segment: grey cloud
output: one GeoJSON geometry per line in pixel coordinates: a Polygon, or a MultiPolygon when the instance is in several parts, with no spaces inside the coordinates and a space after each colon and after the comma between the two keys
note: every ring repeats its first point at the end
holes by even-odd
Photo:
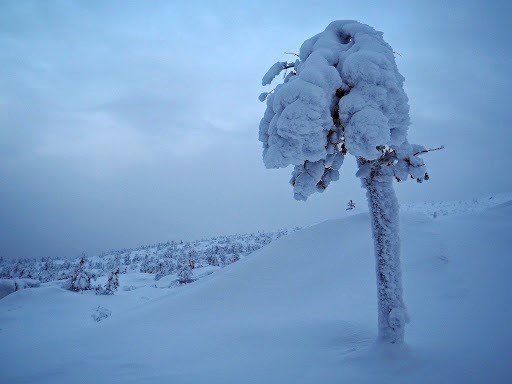
{"type": "Polygon", "coordinates": [[[337,215],[349,199],[365,204],[351,160],[341,168],[341,180],[306,204],[294,202],[288,182],[290,170],[264,170],[256,131],[264,106],[257,101],[261,77],[274,61],[290,59],[284,51],[297,51],[302,41],[324,28],[334,18],[357,19],[377,27],[400,55],[396,57],[411,101],[411,141],[431,145],[445,144],[447,148],[426,157],[432,180],[425,184],[401,183],[396,187],[402,201],[457,198],[512,189],[512,180],[502,174],[510,165],[508,149],[512,119],[507,97],[512,79],[508,74],[512,56],[508,37],[510,5],[505,2],[455,1],[352,3],[329,1],[321,8],[315,1],[293,2],[248,1],[178,2],[99,1],[73,2],[48,0],[0,2],[0,166],[0,243],[5,256],[66,256],[171,239],[204,237],[212,234],[308,224],[337,215]]]}

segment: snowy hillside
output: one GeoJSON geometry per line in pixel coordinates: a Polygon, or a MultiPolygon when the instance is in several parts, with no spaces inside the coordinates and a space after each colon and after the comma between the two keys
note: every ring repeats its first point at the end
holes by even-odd
{"type": "MultiPolygon", "coordinates": [[[[34,279],[44,283],[68,279],[83,258],[86,269],[98,277],[107,276],[109,272],[118,269],[121,274],[137,272],[149,274],[153,274],[157,281],[164,276],[175,273],[179,258],[186,258],[197,269],[196,276],[230,264],[287,234],[289,230],[283,229],[278,231],[227,235],[192,241],[171,241],[150,245],[144,245],[137,248],[106,251],[98,255],[89,257],[85,255],[72,260],[47,257],[37,260],[28,258],[22,259],[4,259],[0,257],[0,288],[3,283],[13,285],[17,283],[23,284],[26,279],[34,279]],[[5,283],[1,279],[13,280],[5,283]]],[[[4,296],[0,291],[0,299],[4,296]]]]}
{"type": "Polygon", "coordinates": [[[15,292],[0,300],[0,383],[19,383],[356,383],[512,383],[512,350],[512,316],[509,272],[512,268],[510,253],[510,235],[512,231],[512,198],[508,194],[465,202],[417,205],[403,209],[401,220],[405,296],[411,319],[406,331],[406,346],[399,349],[376,347],[376,299],[373,252],[368,214],[363,212],[318,224],[285,236],[232,264],[185,286],[165,288],[165,280],[157,287],[152,275],[135,272],[122,275],[120,285],[133,287],[110,296],[73,293],[51,284],[15,292]]]}

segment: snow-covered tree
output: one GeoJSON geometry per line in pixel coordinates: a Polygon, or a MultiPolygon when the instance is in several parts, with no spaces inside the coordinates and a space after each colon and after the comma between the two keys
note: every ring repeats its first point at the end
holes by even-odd
{"type": "Polygon", "coordinates": [[[157,271],[155,276],[155,280],[159,280],[163,277],[170,274],[171,273],[176,269],[176,261],[173,259],[163,259],[165,260],[161,260],[158,264],[158,271],[157,271]]]}
{"type": "Polygon", "coordinates": [[[273,65],[263,78],[262,85],[268,85],[282,70],[287,71],[283,81],[272,92],[260,94],[260,100],[267,100],[267,107],[260,124],[259,138],[263,145],[263,160],[266,168],[279,168],[294,165],[291,181],[296,199],[305,200],[315,192],[323,192],[331,181],[338,181],[340,168],[346,155],[351,154],[356,157],[358,166],[357,174],[367,192],[375,249],[378,299],[378,320],[379,340],[392,343],[402,343],[408,318],[402,295],[398,217],[399,206],[393,187],[393,179],[400,181],[411,177],[420,182],[428,179],[424,163],[419,155],[428,151],[423,146],[409,144],[406,133],[410,124],[408,99],[403,89],[404,79],[397,69],[393,50],[383,39],[383,34],[364,24],[354,21],[334,21],[324,31],[303,42],[295,62],[279,62],[273,65]]]}
{"type": "Polygon", "coordinates": [[[212,249],[208,249],[207,252],[206,261],[208,265],[215,266],[219,266],[219,261],[218,256],[214,253],[212,249]]]}
{"type": "Polygon", "coordinates": [[[240,260],[240,256],[237,252],[230,254],[225,257],[224,261],[225,265],[228,265],[240,260]]]}
{"type": "Polygon", "coordinates": [[[67,288],[73,291],[78,292],[86,290],[91,290],[94,288],[91,284],[91,279],[95,278],[94,274],[87,270],[85,265],[86,261],[85,262],[85,257],[82,257],[78,265],[72,274],[67,283],[67,288]]]}
{"type": "Polygon", "coordinates": [[[107,283],[106,284],[103,291],[105,295],[113,295],[115,291],[119,288],[119,269],[110,272],[107,283]]]}
{"type": "Polygon", "coordinates": [[[186,284],[192,282],[192,269],[188,257],[184,255],[181,255],[178,260],[177,266],[176,268],[177,272],[178,280],[180,284],[186,284]]]}

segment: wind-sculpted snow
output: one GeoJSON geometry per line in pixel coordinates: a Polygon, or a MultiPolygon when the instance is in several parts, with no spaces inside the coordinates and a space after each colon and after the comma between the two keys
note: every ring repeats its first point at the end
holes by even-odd
{"type": "Polygon", "coordinates": [[[260,98],[267,98],[267,108],[261,121],[259,138],[263,145],[263,160],[266,168],[278,168],[295,165],[290,183],[294,186],[295,199],[304,200],[314,192],[323,192],[330,182],[339,179],[339,170],[346,152],[368,161],[379,159],[386,153],[393,156],[387,165],[388,173],[400,180],[406,180],[409,175],[421,182],[426,173],[423,163],[415,154],[415,148],[407,142],[407,131],[410,123],[408,100],[403,88],[404,79],[397,69],[393,50],[383,39],[381,33],[366,25],[353,21],[337,21],[332,23],[322,32],[305,41],[300,49],[299,59],[294,63],[278,62],[272,66],[263,79],[263,84],[268,84],[276,77],[280,70],[293,68],[283,83],[267,96],[264,92],[260,98]]]}

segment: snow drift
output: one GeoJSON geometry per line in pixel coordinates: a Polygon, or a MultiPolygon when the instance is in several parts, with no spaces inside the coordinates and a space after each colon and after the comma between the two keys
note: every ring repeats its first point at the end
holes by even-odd
{"type": "Polygon", "coordinates": [[[39,287],[41,283],[37,280],[25,278],[20,279],[0,279],[0,299],[14,292],[21,290],[21,289],[39,287]]]}

